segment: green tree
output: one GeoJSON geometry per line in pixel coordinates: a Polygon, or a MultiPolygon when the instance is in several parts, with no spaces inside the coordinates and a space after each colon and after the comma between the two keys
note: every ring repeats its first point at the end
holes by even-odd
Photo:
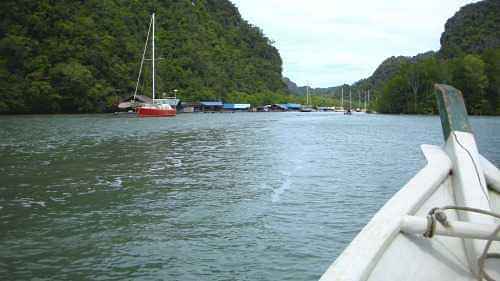
{"type": "Polygon", "coordinates": [[[479,56],[470,54],[462,58],[455,59],[452,63],[452,84],[463,92],[464,98],[466,101],[468,111],[472,114],[478,114],[480,115],[488,112],[488,102],[486,98],[486,90],[488,86],[488,78],[486,75],[486,66],[483,60],[479,56]]]}
{"type": "MultiPolygon", "coordinates": [[[[96,112],[107,110],[115,103],[118,95],[123,99],[133,92],[148,26],[149,15],[154,11],[156,15],[156,54],[158,58],[157,69],[158,93],[167,92],[178,89],[183,100],[220,99],[228,98],[232,92],[243,92],[259,101],[261,94],[279,93],[287,91],[282,79],[282,62],[277,50],[261,30],[242,19],[235,5],[227,0],[199,0],[194,4],[190,1],[97,1],[4,0],[0,4],[0,113],[59,112],[96,112]]],[[[140,94],[151,95],[151,82],[141,83],[140,94]]],[[[145,66],[144,78],[150,79],[150,60],[145,66]]],[[[152,56],[149,48],[146,56],[152,56]]]]}
{"type": "Polygon", "coordinates": [[[486,94],[488,102],[488,114],[493,114],[500,115],[500,48],[496,49],[490,49],[485,52],[482,57],[485,63],[485,72],[487,76],[489,81],[488,86],[486,90],[486,94]]]}
{"type": "Polygon", "coordinates": [[[400,113],[407,112],[407,107],[408,101],[407,95],[410,90],[409,90],[407,81],[404,76],[399,73],[392,77],[384,86],[382,91],[380,92],[379,97],[376,102],[377,111],[384,113],[400,113]]]}

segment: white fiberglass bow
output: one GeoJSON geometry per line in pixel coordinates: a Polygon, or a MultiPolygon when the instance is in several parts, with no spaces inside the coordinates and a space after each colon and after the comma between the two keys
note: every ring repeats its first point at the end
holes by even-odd
{"type": "Polygon", "coordinates": [[[321,277],[321,281],[402,280],[500,280],[500,247],[496,241],[500,240],[500,171],[491,163],[479,154],[466,111],[461,92],[448,85],[436,85],[438,103],[445,141],[444,147],[423,145],[422,150],[427,160],[427,165],[381,208],[345,250],[321,277]]]}

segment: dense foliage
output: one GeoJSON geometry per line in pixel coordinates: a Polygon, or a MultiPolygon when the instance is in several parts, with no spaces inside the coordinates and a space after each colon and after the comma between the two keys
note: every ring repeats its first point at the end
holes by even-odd
{"type": "MultiPolygon", "coordinates": [[[[120,99],[133,93],[150,15],[154,11],[156,15],[157,57],[164,58],[157,63],[159,92],[170,94],[173,89],[178,89],[180,97],[185,100],[222,99],[245,93],[245,95],[266,95],[271,92],[284,98],[285,86],[281,79],[282,62],[278,52],[260,30],[243,20],[235,6],[229,0],[150,0],[146,1],[128,0],[55,1],[49,0],[2,0],[0,4],[0,113],[95,112],[106,110],[120,99]]],[[[141,83],[141,93],[150,93],[150,83],[141,83]]]]}
{"type": "Polygon", "coordinates": [[[471,54],[447,60],[441,60],[436,57],[423,60],[416,63],[404,63],[399,70],[384,86],[379,92],[377,103],[378,110],[387,113],[437,113],[433,84],[438,83],[447,83],[461,90],[464,96],[469,113],[479,115],[500,115],[500,48],[487,50],[482,56],[471,54]]]}
{"type": "Polygon", "coordinates": [[[453,58],[459,56],[463,56],[467,54],[480,54],[489,49],[500,47],[500,1],[496,0],[485,0],[480,2],[464,6],[451,18],[447,22],[445,26],[445,31],[441,37],[441,46],[440,55],[446,58],[453,58]]]}
{"type": "Polygon", "coordinates": [[[461,90],[464,96],[469,113],[479,115],[500,115],[500,2],[495,0],[486,0],[465,6],[446,23],[445,30],[441,38],[441,50],[437,53],[428,53],[411,58],[403,58],[390,64],[384,63],[380,66],[372,77],[358,83],[356,87],[370,87],[374,89],[377,97],[376,110],[385,113],[436,113],[435,98],[433,94],[433,83],[447,83],[461,90]],[[383,77],[374,75],[381,69],[389,69],[383,77]]]}

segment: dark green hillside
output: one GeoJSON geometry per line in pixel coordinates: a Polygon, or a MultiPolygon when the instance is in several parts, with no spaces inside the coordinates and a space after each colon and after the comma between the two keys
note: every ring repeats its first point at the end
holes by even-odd
{"type": "Polygon", "coordinates": [[[404,57],[406,56],[391,57],[383,61],[377,68],[374,72],[372,76],[365,81],[361,81],[361,84],[369,84],[363,86],[378,89],[382,87],[384,83],[385,83],[397,73],[400,69],[402,65],[409,63],[416,63],[434,56],[435,52],[430,51],[425,53],[417,55],[413,57],[404,57]]]}
{"type": "Polygon", "coordinates": [[[437,53],[429,52],[413,57],[392,57],[384,61],[377,69],[372,76],[352,85],[356,88],[372,89],[376,102],[375,106],[378,111],[386,113],[436,113],[433,91],[433,83],[448,83],[463,91],[469,113],[480,115],[500,115],[500,59],[500,0],[486,0],[464,6],[451,18],[447,21],[444,32],[441,37],[441,49],[437,53]]]}
{"type": "Polygon", "coordinates": [[[500,47],[500,1],[496,0],[487,0],[476,3],[467,5],[463,7],[451,18],[447,22],[445,26],[445,31],[441,37],[441,47],[440,54],[446,58],[462,56],[466,54],[481,54],[486,50],[500,47]]]}
{"type": "MultiPolygon", "coordinates": [[[[132,94],[151,12],[156,12],[157,57],[164,58],[157,63],[159,92],[169,93],[178,88],[181,98],[194,100],[230,97],[233,92],[255,94],[285,92],[286,88],[281,79],[282,62],[278,52],[260,30],[246,22],[232,3],[227,0],[183,0],[145,1],[123,0],[55,1],[44,0],[36,1],[3,0],[0,4],[0,113],[61,112],[96,112],[106,110],[120,98],[132,94]]],[[[141,89],[147,93],[149,86],[146,82],[141,89]]]]}

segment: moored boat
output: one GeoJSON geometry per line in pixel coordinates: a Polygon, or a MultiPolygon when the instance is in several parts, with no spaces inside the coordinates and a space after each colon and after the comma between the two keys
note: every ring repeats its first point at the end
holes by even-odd
{"type": "Polygon", "coordinates": [[[300,110],[302,112],[311,112],[316,111],[313,107],[309,106],[305,105],[307,106],[302,106],[300,110]]]}
{"type": "Polygon", "coordinates": [[[172,108],[170,105],[152,104],[147,104],[136,109],[137,115],[140,117],[169,117],[176,116],[176,109],[172,108]]]}
{"type": "Polygon", "coordinates": [[[500,171],[490,162],[479,154],[460,91],[446,85],[436,85],[436,92],[445,142],[444,146],[423,145],[422,150],[428,164],[381,208],[322,276],[321,281],[393,280],[500,280],[500,207],[500,171]]]}
{"type": "Polygon", "coordinates": [[[139,73],[134,94],[134,102],[136,98],[143,66],[148,45],[150,31],[152,34],[152,38],[151,42],[152,48],[152,59],[151,57],[152,65],[152,99],[150,103],[145,103],[140,105],[135,108],[138,116],[141,117],[171,117],[176,116],[176,107],[179,100],[175,98],[159,99],[154,98],[156,94],[155,71],[155,15],[153,12],[151,19],[147,35],[143,53],[141,61],[139,73]]]}

